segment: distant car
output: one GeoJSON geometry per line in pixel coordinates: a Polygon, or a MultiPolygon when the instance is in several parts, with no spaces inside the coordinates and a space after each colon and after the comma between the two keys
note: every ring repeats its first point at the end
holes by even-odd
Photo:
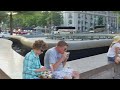
{"type": "Polygon", "coordinates": [[[24,31],[21,31],[20,34],[23,35],[28,33],[24,31]]]}
{"type": "Polygon", "coordinates": [[[1,32],[0,35],[1,38],[10,37],[10,33],[6,32],[1,32]]]}
{"type": "Polygon", "coordinates": [[[13,32],[13,33],[21,35],[27,34],[29,32],[21,31],[15,31],[17,32],[13,32]]]}

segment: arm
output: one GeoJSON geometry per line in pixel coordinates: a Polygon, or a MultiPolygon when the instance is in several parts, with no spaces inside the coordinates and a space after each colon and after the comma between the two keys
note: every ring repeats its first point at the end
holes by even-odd
{"type": "Polygon", "coordinates": [[[57,63],[52,64],[53,70],[56,70],[63,61],[65,59],[61,58],[56,62],[57,63]]]}
{"type": "Polygon", "coordinates": [[[50,52],[50,54],[49,54],[49,63],[50,63],[50,65],[52,66],[53,69],[53,71],[56,70],[59,66],[65,60],[64,57],[61,57],[58,61],[56,59],[54,55],[54,53],[50,52]],[[56,62],[57,61],[57,62],[56,62]]]}
{"type": "Polygon", "coordinates": [[[68,59],[67,57],[63,63],[63,68],[65,66],[68,59]]]}
{"type": "Polygon", "coordinates": [[[33,66],[35,66],[33,61],[35,60],[29,56],[27,57],[25,57],[23,65],[24,65],[24,69],[23,67],[24,71],[24,73],[26,73],[34,75],[38,75],[40,73],[35,72],[36,68],[33,66]]]}
{"type": "Polygon", "coordinates": [[[43,66],[40,68],[35,70],[35,72],[42,72],[46,70],[47,69],[43,66]]]}
{"type": "Polygon", "coordinates": [[[115,47],[115,59],[118,57],[120,56],[118,55],[119,53],[120,48],[119,47],[115,47]]]}
{"type": "Polygon", "coordinates": [[[37,69],[33,68],[33,62],[30,60],[26,60],[26,62],[24,64],[24,73],[32,74],[33,75],[37,75],[37,72],[34,71],[37,69]]]}
{"type": "Polygon", "coordinates": [[[67,61],[69,57],[70,52],[66,52],[64,53],[66,57],[66,58],[63,62],[63,68],[65,66],[67,61]]]}

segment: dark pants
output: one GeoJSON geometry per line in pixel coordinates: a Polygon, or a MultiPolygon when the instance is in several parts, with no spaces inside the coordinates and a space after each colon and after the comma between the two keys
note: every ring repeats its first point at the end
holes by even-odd
{"type": "Polygon", "coordinates": [[[108,62],[110,63],[114,63],[115,61],[115,57],[108,57],[108,62]]]}

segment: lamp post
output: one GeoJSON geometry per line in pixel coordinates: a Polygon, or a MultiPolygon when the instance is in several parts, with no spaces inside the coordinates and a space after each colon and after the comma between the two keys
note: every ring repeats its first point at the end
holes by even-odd
{"type": "Polygon", "coordinates": [[[51,30],[52,28],[53,23],[52,18],[52,10],[51,12],[51,30]]]}
{"type": "Polygon", "coordinates": [[[47,26],[45,26],[45,27],[45,35],[47,32],[46,33],[47,26]]]}
{"type": "Polygon", "coordinates": [[[12,11],[6,14],[8,14],[10,18],[10,24],[9,22],[10,26],[10,33],[12,36],[13,32],[13,25],[12,27],[13,23],[13,15],[17,14],[18,13],[13,13],[12,11]]]}
{"type": "Polygon", "coordinates": [[[111,25],[107,24],[108,33],[109,35],[110,26],[111,25]]]}
{"type": "Polygon", "coordinates": [[[117,27],[117,33],[119,33],[119,24],[118,26],[119,22],[119,14],[117,12],[117,19],[116,17],[117,27]]]}
{"type": "Polygon", "coordinates": [[[1,22],[0,31],[0,33],[3,29],[3,22],[1,22]]]}
{"type": "Polygon", "coordinates": [[[107,23],[106,26],[107,24],[107,33],[109,34],[110,25],[109,24],[109,11],[106,11],[107,15],[106,17],[107,21],[106,19],[107,23]]]}
{"type": "Polygon", "coordinates": [[[50,13],[51,17],[50,23],[51,22],[50,28],[53,33],[52,25],[53,27],[52,15],[52,11],[50,12],[51,14],[50,13]]]}

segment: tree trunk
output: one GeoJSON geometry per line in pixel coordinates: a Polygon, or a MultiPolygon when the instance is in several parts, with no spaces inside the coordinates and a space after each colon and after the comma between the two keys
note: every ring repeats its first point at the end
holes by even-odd
{"type": "Polygon", "coordinates": [[[12,12],[10,12],[10,34],[12,35],[13,34],[12,23],[13,23],[12,12]]]}

